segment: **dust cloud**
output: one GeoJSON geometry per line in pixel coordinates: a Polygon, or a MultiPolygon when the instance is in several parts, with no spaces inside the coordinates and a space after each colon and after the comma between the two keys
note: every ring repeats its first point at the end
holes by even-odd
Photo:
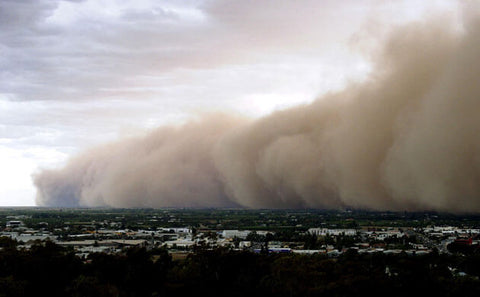
{"type": "Polygon", "coordinates": [[[365,82],[353,83],[341,91],[324,95],[312,103],[277,112],[259,119],[246,119],[223,114],[208,114],[181,126],[161,127],[143,137],[130,138],[94,148],[71,159],[64,168],[39,171],[33,176],[37,191],[37,204],[45,206],[182,207],[311,208],[357,208],[379,210],[433,210],[455,212],[480,212],[480,58],[480,22],[478,17],[469,17],[460,33],[439,21],[411,24],[393,31],[373,60],[374,70],[365,82]]]}

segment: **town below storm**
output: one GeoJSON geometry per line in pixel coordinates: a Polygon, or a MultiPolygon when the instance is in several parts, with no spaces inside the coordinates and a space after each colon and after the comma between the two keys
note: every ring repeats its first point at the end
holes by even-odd
{"type": "Polygon", "coordinates": [[[77,256],[87,260],[90,253],[121,253],[131,247],[143,247],[148,249],[163,248],[176,257],[184,257],[199,249],[207,249],[225,248],[240,251],[276,253],[319,254],[336,257],[350,250],[354,250],[359,253],[371,253],[423,255],[433,252],[439,253],[472,252],[479,250],[480,230],[480,216],[455,216],[448,214],[424,213],[347,211],[251,210],[224,209],[205,210],[197,209],[162,209],[158,210],[148,209],[53,209],[31,208],[33,209],[2,210],[3,227],[0,236],[7,237],[15,241],[20,249],[28,249],[32,246],[48,240],[64,247],[72,248],[77,256]]]}

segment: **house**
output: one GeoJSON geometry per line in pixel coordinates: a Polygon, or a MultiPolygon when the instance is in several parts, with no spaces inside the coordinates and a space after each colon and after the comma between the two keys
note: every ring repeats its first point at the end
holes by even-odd
{"type": "Polygon", "coordinates": [[[11,220],[13,221],[7,221],[6,224],[6,228],[14,228],[21,227],[23,226],[23,222],[21,221],[15,220],[11,220]]]}

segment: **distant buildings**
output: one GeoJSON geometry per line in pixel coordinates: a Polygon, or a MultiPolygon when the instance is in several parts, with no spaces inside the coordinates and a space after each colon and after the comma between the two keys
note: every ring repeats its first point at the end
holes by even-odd
{"type": "Polygon", "coordinates": [[[418,255],[428,253],[435,248],[441,253],[456,252],[470,252],[479,249],[480,229],[445,226],[437,226],[421,228],[377,227],[367,227],[355,229],[315,228],[311,228],[306,231],[297,230],[295,234],[299,241],[271,241],[275,238],[272,230],[221,230],[209,228],[194,230],[190,227],[163,227],[139,229],[132,230],[127,228],[116,229],[121,225],[117,222],[108,222],[100,226],[95,226],[95,221],[72,224],[65,222],[63,227],[49,228],[47,223],[36,223],[34,229],[26,227],[22,220],[27,218],[10,217],[0,235],[8,237],[18,242],[18,248],[28,248],[42,241],[50,240],[62,246],[73,248],[78,256],[83,257],[95,252],[117,253],[128,247],[144,247],[149,248],[162,247],[168,249],[170,253],[190,253],[197,248],[208,249],[223,247],[239,250],[258,251],[276,253],[291,253],[310,254],[319,253],[334,257],[339,255],[350,249],[355,250],[359,253],[375,253],[396,254],[404,252],[411,255],[418,255]],[[320,244],[312,246],[315,250],[303,249],[307,245],[301,238],[306,234],[312,234],[320,244]],[[332,237],[330,239],[320,238],[328,236],[332,237]]]}

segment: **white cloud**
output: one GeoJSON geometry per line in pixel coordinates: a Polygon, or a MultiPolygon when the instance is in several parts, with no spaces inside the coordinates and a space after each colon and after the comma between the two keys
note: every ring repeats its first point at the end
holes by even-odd
{"type": "Polygon", "coordinates": [[[36,170],[39,165],[46,166],[52,165],[66,159],[67,155],[48,148],[40,147],[33,147],[26,149],[13,149],[0,144],[0,179],[1,183],[0,190],[0,206],[29,206],[34,205],[35,192],[30,175],[36,170]]]}

